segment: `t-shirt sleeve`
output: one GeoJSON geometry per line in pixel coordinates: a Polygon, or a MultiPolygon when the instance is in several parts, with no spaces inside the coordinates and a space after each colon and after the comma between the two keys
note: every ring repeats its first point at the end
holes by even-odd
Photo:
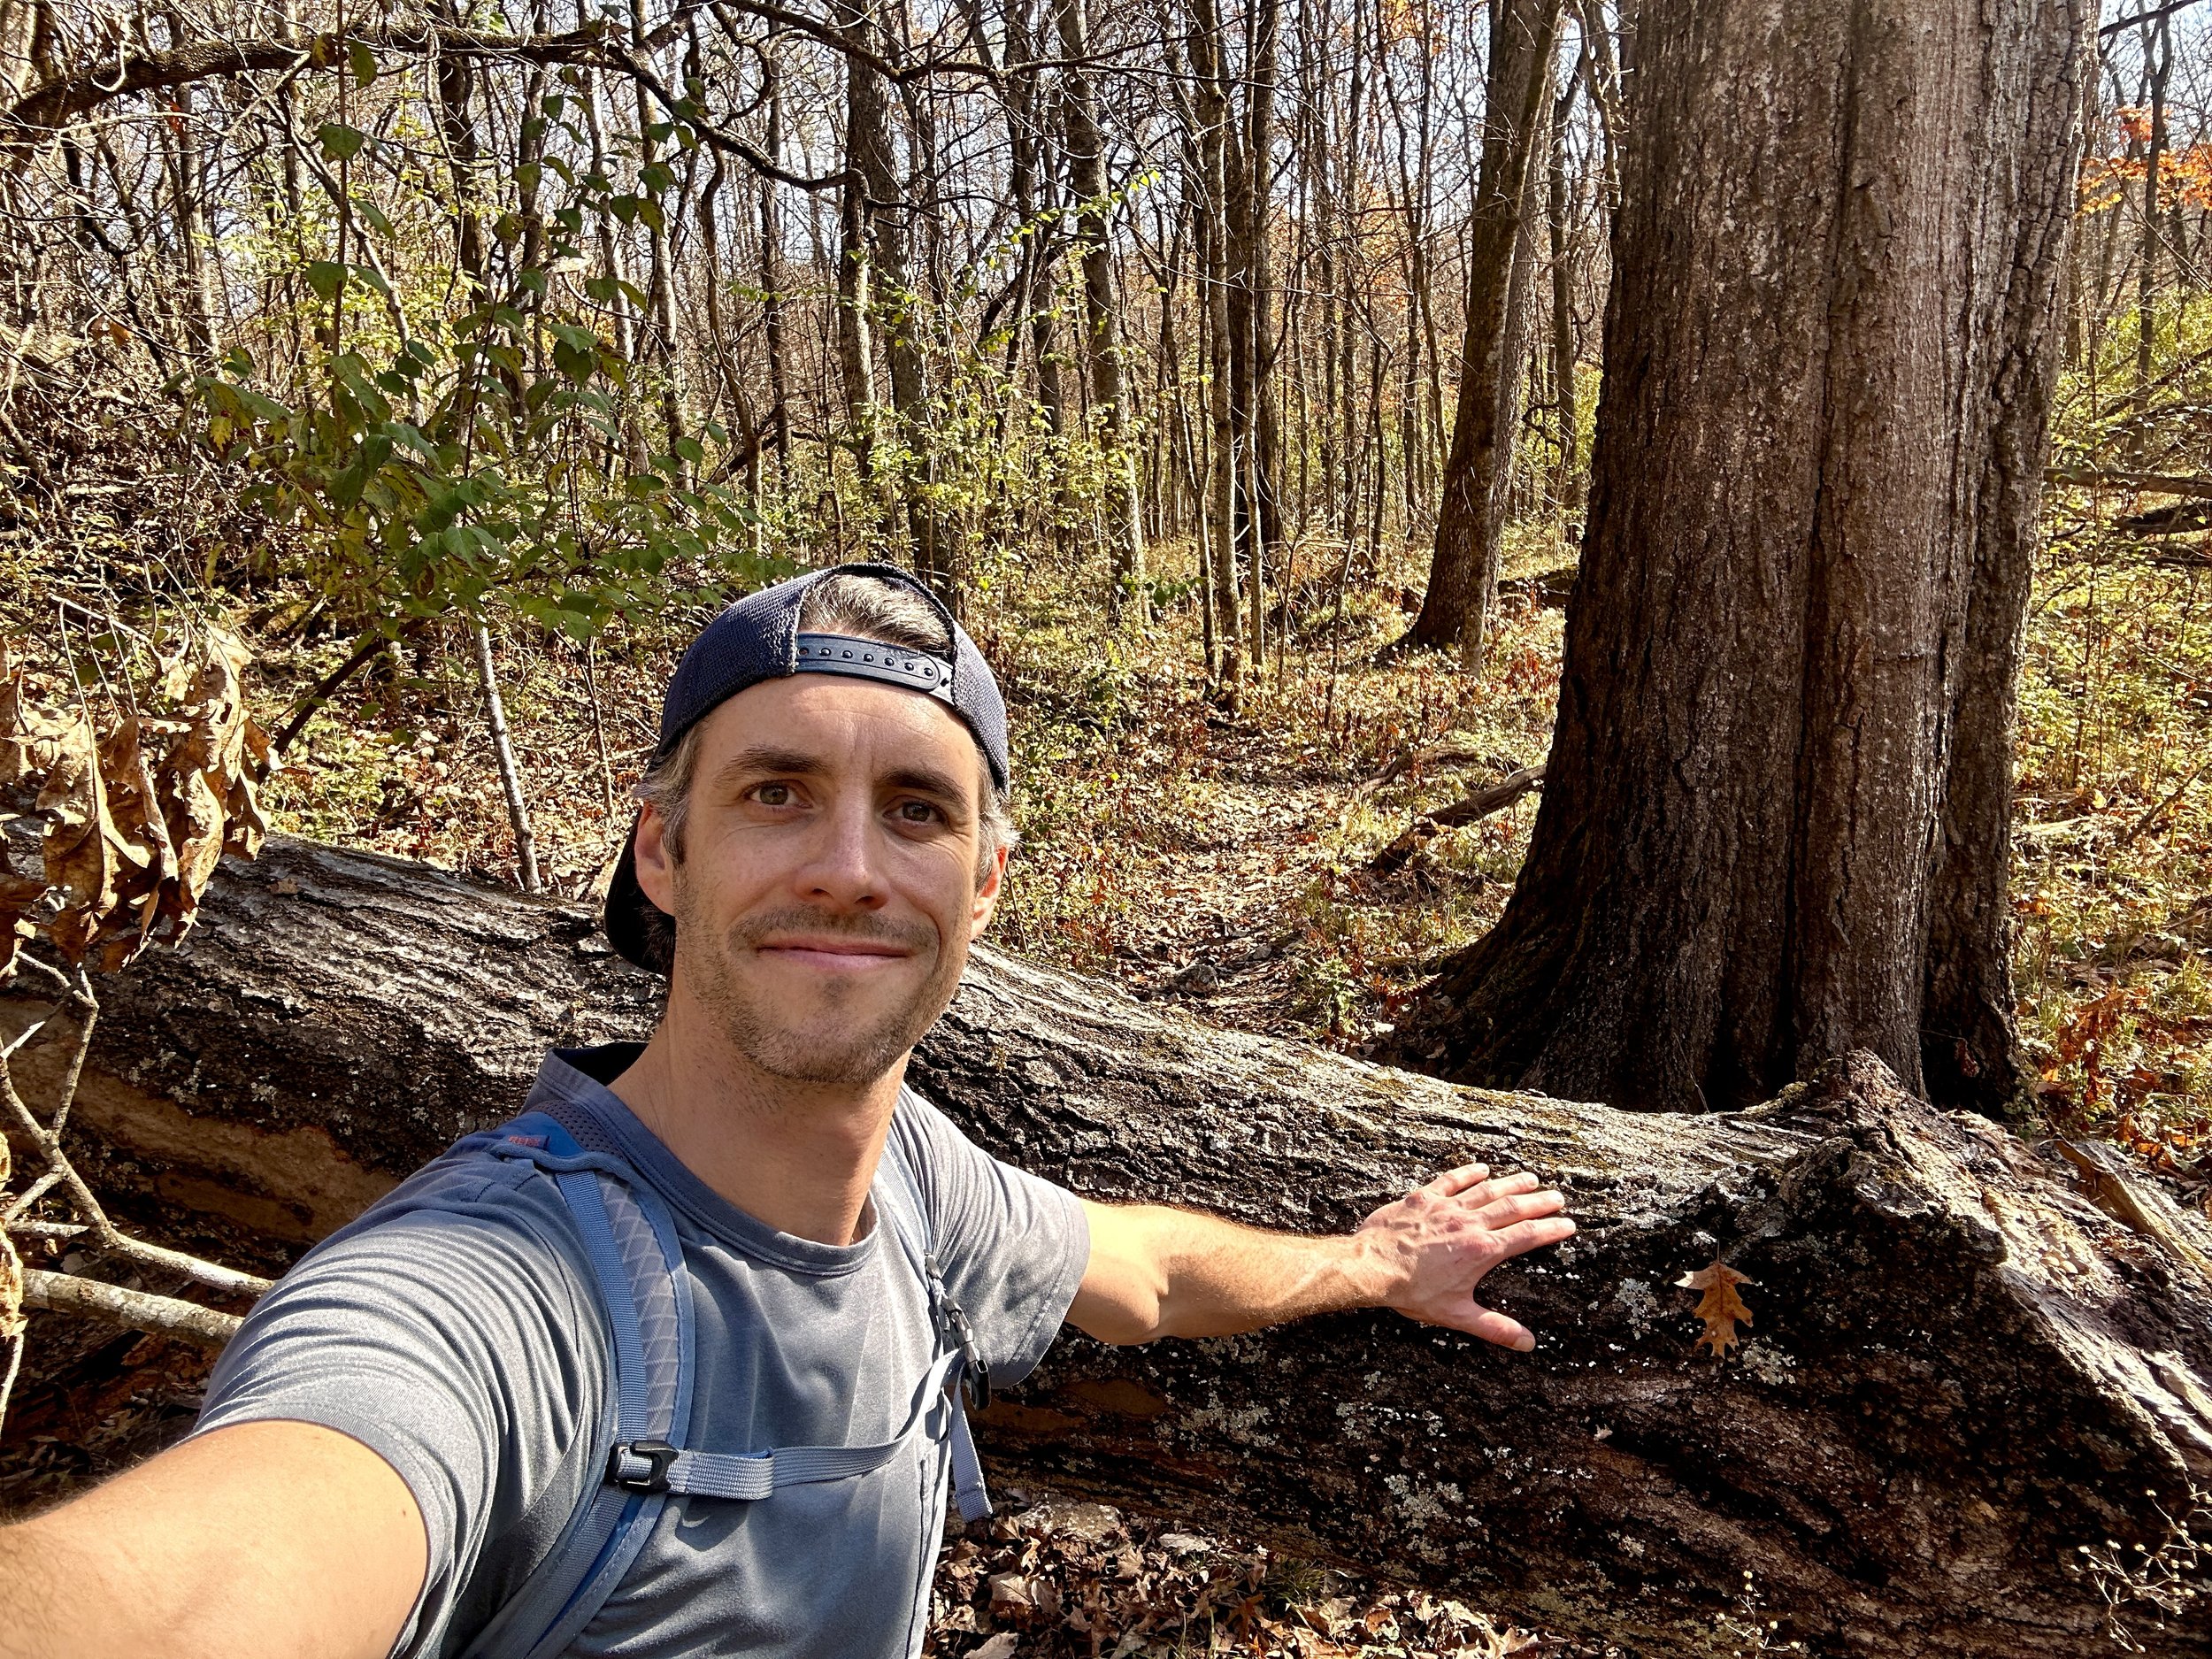
{"type": "Polygon", "coordinates": [[[895,1121],[927,1210],[932,1238],[951,1294],[969,1317],[994,1382],[1016,1382],[1033,1370],[1058,1332],[1087,1268],[1090,1248],[1087,1223],[1079,1201],[1069,1190],[995,1159],[966,1137],[942,1112],[909,1090],[895,1121]]]}
{"type": "Polygon", "coordinates": [[[478,1188],[485,1202],[415,1210],[333,1240],[311,1253],[260,1302],[226,1351],[211,1379],[196,1434],[252,1420],[293,1420],[330,1427],[371,1448],[403,1478],[425,1517],[430,1559],[422,1594],[392,1653],[410,1658],[442,1652],[450,1625],[487,1617],[528,1565],[511,1558],[516,1541],[572,1506],[581,1458],[567,1455],[595,1428],[607,1383],[603,1317],[576,1264],[532,1221],[531,1207],[495,1180],[478,1188]]]}

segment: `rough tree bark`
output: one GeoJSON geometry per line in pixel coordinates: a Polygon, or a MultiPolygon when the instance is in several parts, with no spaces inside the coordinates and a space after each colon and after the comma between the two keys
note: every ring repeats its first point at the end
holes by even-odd
{"type": "Polygon", "coordinates": [[[1528,178],[1540,121],[1546,119],[1559,0],[1502,0],[1493,6],[1481,162],[1468,242],[1469,284],[1452,442],[1446,462],[1430,573],[1422,607],[1404,644],[1434,649],[1459,644],[1469,667],[1480,666],[1485,622],[1494,592],[1505,491],[1517,422],[1512,419],[1523,352],[1511,314],[1527,257],[1528,178]]]}
{"type": "MultiPolygon", "coordinates": [[[[1912,1100],[1871,1057],[1855,1056],[1754,1111],[1675,1117],[1473,1090],[1160,1012],[1104,986],[979,952],[958,1000],[918,1054],[915,1079],[993,1150],[1092,1195],[1189,1202],[1276,1227],[1338,1229],[1437,1167],[1473,1156],[1532,1168],[1567,1188],[1584,1232],[1569,1248],[1501,1270],[1485,1294],[1541,1333],[1534,1356],[1512,1356],[1383,1314],[1343,1316],[1235,1340],[1115,1351],[1070,1335],[1036,1378],[987,1415],[981,1433],[999,1472],[1137,1502],[1448,1587],[1557,1629],[1602,1633],[1645,1659],[1727,1650],[1718,1619],[1756,1616],[1816,1652],[2035,1659],[2101,1641],[2106,1609],[2093,1584],[2065,1571],[2080,1543],[2164,1541],[2147,1490],[2173,1508],[2212,1479],[2212,1228],[2085,1155],[2085,1176],[1975,1117],[1947,1118],[1912,1100]],[[1750,1340],[1720,1363],[1698,1349],[1681,1275],[1719,1258],[1749,1276],[1750,1340]]],[[[515,1106],[544,1045],[640,1034],[652,1018],[657,983],[611,956],[588,913],[403,863],[278,839],[257,864],[219,873],[183,952],[150,955],[107,987],[94,1066],[72,1121],[104,1183],[157,1182],[172,1202],[230,1207],[270,1232],[319,1235],[424,1156],[515,1106]]],[[[2162,1632],[2129,1619],[2155,1654],[2212,1652],[2202,1631],[2162,1632]]]]}
{"type": "Polygon", "coordinates": [[[1141,626],[1150,618],[1137,454],[1132,438],[1108,211],[1104,144],[1087,61],[1093,47],[1087,0],[1056,0],[1058,35],[1065,59],[1062,92],[1070,186],[1077,202],[1076,233],[1079,245],[1092,396],[1103,420],[1101,444],[1106,453],[1106,514],[1114,580],[1110,601],[1118,615],[1125,603],[1141,626]]]}
{"type": "Polygon", "coordinates": [[[1829,1057],[1863,1047],[1939,1100],[2000,1113],[2020,1089],[2008,1026],[2007,873],[2012,713],[2057,335],[2056,294],[2073,193],[2086,5],[2031,0],[1875,0],[1775,25],[1770,5],[1707,0],[1638,34],[1586,557],[1569,617],[1560,710],[1532,850],[1499,926],[1445,970],[1396,1051],[1445,1075],[1657,1108],[1732,1107],[1763,1098],[1829,1057]]]}
{"type": "MultiPolygon", "coordinates": [[[[841,34],[856,50],[844,54],[847,80],[845,143],[848,177],[842,195],[842,243],[840,257],[840,360],[856,431],[856,452],[865,476],[879,458],[874,445],[885,430],[873,367],[876,333],[880,332],[901,452],[909,461],[926,456],[933,442],[926,375],[924,324],[911,269],[910,202],[896,150],[891,119],[892,82],[874,64],[894,45],[870,9],[841,1],[837,12],[841,34]]],[[[964,557],[958,523],[940,510],[910,465],[902,465],[890,502],[906,518],[915,570],[958,614],[964,557]]]]}

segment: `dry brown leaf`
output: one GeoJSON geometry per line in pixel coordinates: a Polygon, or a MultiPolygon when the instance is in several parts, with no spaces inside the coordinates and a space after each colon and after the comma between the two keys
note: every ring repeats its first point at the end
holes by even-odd
{"type": "Polygon", "coordinates": [[[146,737],[157,724],[134,715],[126,718],[102,745],[102,772],[107,790],[110,819],[118,835],[117,848],[120,862],[118,907],[107,920],[108,939],[101,965],[105,972],[119,966],[146,943],[161,910],[161,899],[175,874],[176,861],[145,747],[146,737]]]}
{"type": "Polygon", "coordinates": [[[43,874],[33,875],[19,872],[12,866],[4,834],[0,833],[0,982],[12,977],[21,942],[35,935],[35,928],[27,917],[44,896],[48,887],[43,874]]]}
{"type": "Polygon", "coordinates": [[[1755,1283],[1744,1274],[1717,1261],[1705,1268],[1687,1274],[1676,1281],[1677,1287],[1696,1289],[1702,1293],[1695,1311],[1707,1326],[1704,1334],[1698,1339],[1698,1346],[1709,1346],[1717,1358],[1724,1358],[1728,1348],[1739,1341],[1734,1326],[1740,1322],[1747,1325],[1754,1322],[1752,1313],[1736,1293],[1735,1286],[1755,1283]]]}
{"type": "Polygon", "coordinates": [[[249,657],[238,640],[217,630],[179,655],[147,697],[173,696],[180,705],[179,719],[128,713],[102,737],[88,713],[59,714],[35,706],[21,672],[11,674],[0,656],[0,780],[29,779],[41,784],[37,809],[46,817],[41,880],[15,873],[0,852],[0,979],[11,972],[20,941],[42,928],[57,949],[73,963],[93,958],[103,972],[121,966],[155,937],[176,938],[190,928],[207,884],[226,851],[251,857],[267,832],[257,789],[273,765],[270,741],[247,715],[240,672],[249,657]],[[27,919],[43,900],[58,908],[38,925],[27,919]]]}
{"type": "Polygon", "coordinates": [[[0,679],[0,784],[28,778],[42,778],[54,763],[73,722],[26,703],[21,672],[0,679]]]}
{"type": "MultiPolygon", "coordinates": [[[[0,1341],[19,1338],[24,1323],[20,1311],[23,1286],[20,1261],[4,1233],[0,1233],[0,1341]]],[[[0,1181],[4,1181],[6,1170],[0,1167],[0,1181]]]]}
{"type": "Polygon", "coordinates": [[[59,891],[63,910],[48,931],[56,947],[72,962],[80,961],[99,935],[104,919],[116,904],[119,838],[109,816],[106,785],[101,772],[99,751],[90,723],[81,718],[72,725],[58,746],[35,805],[49,816],[42,847],[47,883],[59,891]]]}

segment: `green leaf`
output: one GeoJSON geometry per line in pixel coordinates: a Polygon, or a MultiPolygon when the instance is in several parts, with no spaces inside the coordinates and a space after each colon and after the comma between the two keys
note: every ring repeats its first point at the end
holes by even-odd
{"type": "Polygon", "coordinates": [[[546,117],[557,119],[565,111],[566,98],[563,94],[555,93],[545,96],[541,105],[546,117]]]}
{"type": "Polygon", "coordinates": [[[549,291],[549,284],[546,273],[541,270],[533,268],[523,270],[517,274],[515,280],[518,289],[543,297],[549,291]]]}
{"type": "Polygon", "coordinates": [[[636,198],[635,209],[636,216],[642,220],[654,231],[661,231],[665,229],[665,218],[659,203],[649,197],[636,198]]]}
{"type": "Polygon", "coordinates": [[[537,161],[524,161],[515,168],[514,177],[518,188],[525,192],[534,192],[541,186],[543,172],[543,165],[537,161]]]}
{"type": "Polygon", "coordinates": [[[393,233],[393,226],[384,212],[369,198],[357,196],[352,198],[352,204],[356,211],[379,234],[389,235],[393,233]]]}
{"type": "Polygon", "coordinates": [[[651,195],[657,196],[664,193],[675,183],[674,173],[666,167],[657,163],[646,165],[641,172],[641,186],[651,195]]]}
{"type": "Polygon", "coordinates": [[[345,280],[348,267],[336,262],[323,260],[309,261],[304,274],[311,288],[318,296],[326,301],[335,297],[345,280]]]}
{"type": "Polygon", "coordinates": [[[358,41],[349,42],[349,61],[357,86],[366,87],[375,80],[378,72],[375,56],[367,43],[358,41]]]}
{"type": "Polygon", "coordinates": [[[334,162],[349,160],[358,154],[367,142],[367,134],[359,129],[342,124],[333,122],[324,124],[317,128],[317,137],[326,159],[334,162]]]}
{"type": "Polygon", "coordinates": [[[595,350],[586,350],[563,342],[555,344],[553,354],[555,367],[580,386],[590,380],[597,368],[598,356],[595,350]]]}
{"type": "Polygon", "coordinates": [[[641,198],[633,195],[622,194],[609,196],[607,206],[619,222],[626,227],[638,219],[641,204],[641,198]]]}

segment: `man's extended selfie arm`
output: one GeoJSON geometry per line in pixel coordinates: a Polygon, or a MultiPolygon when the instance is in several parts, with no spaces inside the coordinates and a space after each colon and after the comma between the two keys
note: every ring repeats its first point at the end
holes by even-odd
{"type": "Polygon", "coordinates": [[[229,1426],[189,1440],[62,1507],[0,1531],[0,1576],[8,1611],[0,1620],[0,1659],[233,1659],[241,1655],[283,1655],[288,1659],[383,1659],[412,1606],[426,1571],[426,1530],[403,1479],[374,1451],[333,1430],[303,1423],[266,1420],[229,1426]]]}
{"type": "Polygon", "coordinates": [[[1106,1342],[1138,1344],[1162,1336],[1202,1337],[1231,1334],[1320,1312],[1362,1307],[1388,1307],[1417,1320],[1462,1330],[1502,1346],[1529,1350],[1535,1338],[1515,1320],[1474,1302],[1472,1290],[1499,1262],[1573,1235],[1562,1195],[1525,1172],[1489,1179],[1487,1166],[1474,1164],[1448,1171],[1407,1196],[1376,1210],[1350,1234],[1319,1237],[1262,1231],[1197,1212],[1158,1206],[1083,1203],[1091,1231],[1090,1263],[1068,1317],[1078,1328],[1106,1342]]]}

